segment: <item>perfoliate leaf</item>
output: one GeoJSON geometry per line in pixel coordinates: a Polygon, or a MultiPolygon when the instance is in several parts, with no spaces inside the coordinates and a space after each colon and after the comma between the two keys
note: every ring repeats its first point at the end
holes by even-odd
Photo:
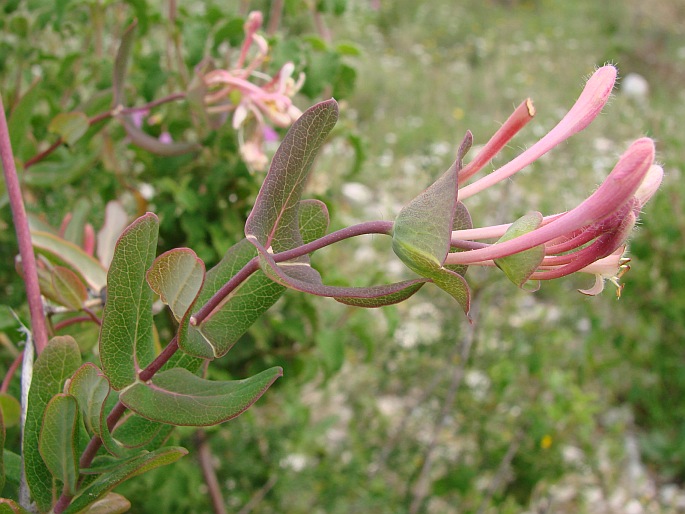
{"type": "Polygon", "coordinates": [[[169,306],[177,321],[181,320],[197,296],[204,281],[205,273],[205,267],[203,261],[191,250],[187,248],[176,248],[161,255],[153,262],[152,266],[147,272],[147,280],[152,290],[159,294],[162,301],[169,306]]]}
{"type": "Polygon", "coordinates": [[[272,247],[274,252],[278,252],[299,246],[301,239],[298,229],[298,209],[301,195],[311,167],[320,148],[337,121],[338,115],[338,108],[336,100],[331,99],[315,105],[303,113],[301,117],[292,125],[274,156],[269,170],[245,226],[245,234],[248,238],[254,238],[265,248],[272,247]]]}
{"type": "MultiPolygon", "coordinates": [[[[462,202],[457,202],[457,204],[454,218],[453,231],[473,229],[472,219],[468,210],[462,202]]],[[[458,265],[445,265],[444,267],[449,270],[464,276],[469,266],[460,264],[458,265]]],[[[452,252],[458,252],[463,250],[453,247],[449,250],[452,252]]]]}
{"type": "Polygon", "coordinates": [[[73,244],[50,233],[39,231],[32,231],[31,236],[34,249],[39,253],[45,255],[50,261],[67,267],[78,275],[95,291],[99,291],[106,285],[107,279],[106,271],[98,261],[86,253],[80,248],[73,244]]]}
{"type": "MultiPolygon", "coordinates": [[[[524,286],[528,279],[538,268],[544,259],[545,253],[545,244],[495,260],[495,264],[502,270],[513,283],[520,287],[524,286]]],[[[500,239],[497,243],[504,242],[532,231],[539,227],[542,222],[543,216],[538,212],[530,212],[525,215],[514,222],[500,239]]]]}
{"type": "Polygon", "coordinates": [[[100,357],[104,371],[113,389],[119,390],[136,381],[138,372],[145,368],[155,357],[152,314],[152,293],[147,284],[145,276],[155,257],[159,225],[157,217],[151,213],[147,213],[132,223],[122,234],[117,244],[108,274],[107,289],[107,299],[103,313],[100,337],[100,357]]]}
{"type": "Polygon", "coordinates": [[[175,462],[188,453],[186,449],[178,447],[165,447],[129,460],[125,462],[113,470],[103,474],[93,481],[69,506],[63,514],[77,514],[95,502],[115,487],[128,479],[155,468],[175,462]]]}
{"type": "Polygon", "coordinates": [[[114,109],[124,104],[124,86],[128,63],[129,58],[134,40],[137,23],[135,19],[126,29],[123,34],[121,42],[119,46],[115,60],[112,81],[112,88],[113,92],[112,107],[114,109]]]}
{"type": "Polygon", "coordinates": [[[402,283],[404,287],[398,291],[373,298],[337,297],[333,297],[337,301],[347,305],[366,308],[375,308],[382,307],[402,302],[411,297],[427,282],[423,280],[413,280],[402,283]]]}
{"type": "Polygon", "coordinates": [[[71,495],[75,493],[78,476],[77,436],[78,418],[78,404],[74,396],[63,394],[59,394],[54,396],[46,406],[39,441],[39,451],[46,465],[54,477],[63,483],[65,488],[71,495]]]}
{"type": "MultiPolygon", "coordinates": [[[[179,347],[188,354],[207,359],[213,359],[226,354],[235,343],[259,317],[275,303],[284,291],[284,287],[267,278],[261,271],[257,271],[246,280],[223,301],[202,323],[195,327],[189,325],[190,312],[183,318],[179,331],[179,347]]],[[[243,239],[228,250],[223,259],[213,268],[207,272],[204,284],[194,304],[200,306],[207,302],[215,293],[237,273],[258,253],[250,243],[243,239]]]]}
{"type": "Polygon", "coordinates": [[[32,383],[30,387],[23,446],[25,472],[31,495],[41,511],[45,512],[51,508],[56,491],[54,479],[39,452],[39,441],[45,408],[52,397],[62,392],[64,381],[72,376],[81,363],[80,351],[75,340],[69,336],[61,336],[52,338],[34,364],[32,383]]]}
{"type": "Polygon", "coordinates": [[[467,284],[460,274],[461,268],[455,271],[443,266],[444,261],[451,246],[451,235],[457,215],[464,216],[464,211],[458,208],[459,203],[457,198],[458,174],[461,169],[463,156],[471,146],[472,136],[468,131],[458,151],[456,162],[439,179],[401,210],[394,224],[393,235],[393,250],[408,268],[422,276],[428,278],[458,301],[467,315],[470,307],[470,292],[467,284]]]}
{"type": "Polygon", "coordinates": [[[47,130],[60,136],[64,143],[70,146],[77,142],[87,131],[89,127],[89,121],[87,116],[81,112],[71,112],[67,113],[60,113],[50,121],[47,130]]]}
{"type": "Polygon", "coordinates": [[[52,288],[60,303],[72,310],[80,310],[84,303],[88,297],[88,291],[79,276],[69,269],[61,266],[54,266],[51,273],[52,283],[52,288]]]}
{"type": "Polygon", "coordinates": [[[281,367],[275,367],[247,379],[221,382],[203,379],[184,369],[176,368],[156,374],[149,383],[136,383],[121,393],[120,401],[132,410],[146,418],[168,424],[188,426],[208,426],[217,424],[236,417],[250,407],[282,373],[281,367]]]}
{"type": "Polygon", "coordinates": [[[393,229],[393,249],[399,258],[413,271],[424,276],[442,266],[450,248],[451,233],[453,229],[457,203],[458,174],[460,170],[463,156],[470,146],[472,137],[469,131],[464,139],[456,161],[441,177],[400,211],[395,221],[393,229]]]}

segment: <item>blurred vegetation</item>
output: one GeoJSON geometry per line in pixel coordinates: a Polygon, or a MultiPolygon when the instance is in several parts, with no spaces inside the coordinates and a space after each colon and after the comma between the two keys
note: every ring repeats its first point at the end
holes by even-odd
{"type": "MultiPolygon", "coordinates": [[[[538,116],[495,161],[495,167],[531,144],[557,122],[581,90],[582,78],[607,61],[617,64],[622,77],[638,72],[651,86],[647,96],[632,96],[619,89],[604,113],[590,127],[500,187],[467,201],[476,225],[507,222],[533,208],[548,214],[569,208],[593,190],[631,140],[645,134],[655,139],[666,174],[664,186],[649,204],[631,245],[632,266],[619,302],[609,287],[601,297],[587,299],[574,291],[591,279],[579,277],[546,284],[535,295],[518,290],[496,272],[468,271],[476,291],[475,325],[471,329],[451,300],[438,292],[423,291],[404,305],[368,312],[289,293],[215,368],[214,374],[239,376],[280,363],[286,374],[252,410],[206,433],[229,512],[347,513],[356,512],[514,513],[550,505],[556,512],[612,512],[608,499],[621,488],[632,498],[648,512],[675,512],[659,494],[646,495],[626,481],[627,441],[637,438],[647,477],[658,486],[685,482],[685,298],[677,286],[685,281],[685,214],[681,176],[685,169],[684,143],[679,121],[685,118],[685,8],[672,1],[444,0],[342,1],[316,2],[333,42],[326,42],[305,1],[287,0],[281,26],[272,36],[274,70],[289,59],[308,75],[297,105],[302,108],[330,94],[342,101],[341,122],[316,166],[309,192],[328,203],[335,227],[365,219],[388,219],[451,163],[458,141],[468,128],[482,145],[523,98],[533,98],[538,116]],[[562,504],[555,494],[563,484],[572,489],[562,504]]],[[[242,17],[249,8],[268,12],[273,2],[227,2],[179,3],[176,20],[170,24],[166,3],[147,1],[30,2],[7,1],[0,9],[0,90],[27,136],[13,143],[22,163],[55,138],[45,129],[56,114],[80,108],[91,116],[108,108],[113,53],[123,30],[134,15],[141,25],[131,62],[129,105],[141,104],[187,86],[194,66],[207,54],[219,60],[240,41],[242,17]]],[[[54,227],[85,198],[88,221],[100,227],[106,201],[121,198],[132,216],[149,208],[161,215],[161,249],[189,245],[211,266],[239,235],[262,178],[239,161],[236,135],[229,125],[212,132],[197,122],[184,102],[162,105],[145,127],[154,136],[167,129],[176,140],[194,136],[204,147],[198,155],[160,158],[123,143],[123,131],[115,124],[56,153],[25,181],[27,206],[54,227]],[[140,192],[144,183],[153,187],[155,195],[147,201],[140,192]]],[[[202,477],[192,456],[120,488],[140,512],[206,512],[211,509],[202,477]]],[[[387,246],[370,239],[314,258],[328,282],[369,283],[397,272],[387,246]]],[[[5,197],[0,202],[0,285],[5,305],[20,306],[24,293],[12,265],[16,249],[5,197]]],[[[20,337],[10,316],[0,316],[1,360],[6,369],[20,337]]],[[[197,435],[183,428],[172,435],[174,442],[194,447],[197,435]]]]}

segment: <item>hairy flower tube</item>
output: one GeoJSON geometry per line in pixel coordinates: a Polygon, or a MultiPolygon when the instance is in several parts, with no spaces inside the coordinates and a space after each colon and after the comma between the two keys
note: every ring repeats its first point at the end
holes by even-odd
{"type": "MultiPolygon", "coordinates": [[[[569,211],[544,217],[538,212],[531,212],[512,224],[452,231],[451,246],[459,250],[447,255],[444,265],[498,265],[520,287],[528,281],[556,279],[579,271],[596,275],[595,286],[579,292],[592,295],[602,292],[604,280],[610,280],[621,290],[618,280],[627,269],[628,259],[624,257],[627,241],[644,205],[658,189],[663,176],[663,169],[654,163],[655,149],[652,139],[642,137],[630,145],[600,187],[584,201],[569,211]],[[496,243],[481,242],[499,237],[496,243]]],[[[566,139],[586,127],[599,113],[608,100],[616,78],[616,69],[612,66],[603,66],[588,81],[580,97],[565,117],[547,134],[525,152],[485,177],[459,190],[458,196],[461,201],[513,175],[566,139]]],[[[463,183],[480,170],[534,114],[532,103],[528,99],[514,113],[474,159],[460,173],[458,182],[463,183]]]]}
{"type": "Polygon", "coordinates": [[[263,148],[265,136],[269,128],[267,122],[279,127],[288,127],[301,115],[301,111],[293,105],[292,98],[300,89],[304,81],[304,74],[300,74],[297,81],[293,78],[294,66],[292,62],[286,62],[274,76],[270,76],[259,70],[266,60],[270,49],[266,39],[257,33],[263,22],[263,16],[258,10],[249,14],[244,26],[245,36],[238,59],[230,69],[215,69],[203,74],[202,79],[207,90],[204,100],[208,114],[232,113],[232,127],[239,131],[241,156],[250,167],[257,170],[263,170],[269,162],[263,148]]]}

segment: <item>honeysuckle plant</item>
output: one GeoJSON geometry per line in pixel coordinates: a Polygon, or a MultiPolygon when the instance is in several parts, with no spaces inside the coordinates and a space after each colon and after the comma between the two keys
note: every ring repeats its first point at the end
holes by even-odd
{"type": "Polygon", "coordinates": [[[254,404],[284,371],[277,366],[240,380],[217,381],[205,379],[206,363],[225,355],[288,288],[359,307],[376,308],[404,301],[431,282],[453,297],[468,317],[471,296],[465,273],[470,265],[498,266],[518,286],[580,272],[595,274],[598,283],[583,293],[598,294],[605,279],[616,282],[626,265],[625,244],[643,207],[658,188],[663,172],[655,160],[654,142],[644,137],[631,144],[601,186],[573,210],[546,216],[534,211],[507,225],[475,228],[464,200],[523,169],[558,144],[587,126],[601,111],[613,88],[617,70],[607,65],[597,70],[566,117],[538,142],[509,163],[481,179],[463,187],[535,114],[531,100],[525,101],[468,164],[463,163],[474,137],[467,131],[449,170],[401,210],[394,221],[369,221],[328,233],[329,217],[325,203],[302,198],[310,171],[338,118],[338,104],[331,98],[306,110],[291,127],[272,160],[245,227],[243,239],[227,250],[222,260],[209,270],[191,248],[177,248],[157,255],[159,219],[150,211],[132,222],[119,237],[111,257],[92,258],[92,234],[81,249],[34,229],[33,246],[19,191],[3,113],[0,117],[0,148],[21,251],[21,270],[26,281],[37,360],[27,350],[22,373],[32,376],[24,407],[23,455],[8,458],[22,461],[26,488],[20,499],[1,500],[19,513],[33,504],[38,512],[115,512],[122,499],[109,493],[118,484],[149,469],[174,462],[188,452],[183,448],[162,445],[174,426],[211,426],[230,420],[254,404]],[[390,237],[393,251],[415,277],[394,283],[362,287],[328,286],[308,258],[317,250],[363,234],[381,234],[390,237]],[[97,359],[84,363],[76,340],[68,335],[50,336],[44,317],[45,302],[58,303],[78,317],[92,296],[105,302],[101,313],[97,359]],[[166,342],[159,341],[153,319],[153,303],[158,299],[167,306],[177,323],[176,333],[166,342]],[[40,283],[34,250],[53,275],[40,283]]]}

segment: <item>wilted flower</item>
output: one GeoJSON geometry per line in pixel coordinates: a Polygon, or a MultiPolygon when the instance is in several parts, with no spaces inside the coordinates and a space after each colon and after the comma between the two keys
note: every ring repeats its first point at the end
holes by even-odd
{"type": "MultiPolygon", "coordinates": [[[[462,250],[448,255],[444,264],[471,264],[503,266],[507,259],[516,258],[510,278],[520,285],[529,280],[544,280],[558,278],[578,271],[595,274],[596,280],[595,287],[580,291],[585,294],[597,294],[602,291],[604,281],[608,279],[620,288],[618,280],[627,269],[628,259],[623,257],[627,240],[644,205],[659,187],[663,176],[663,168],[654,164],[655,150],[653,140],[642,138],[634,142],[622,156],[612,171],[598,189],[582,203],[570,211],[545,217],[537,212],[531,212],[513,224],[454,231],[452,235],[452,246],[462,250]],[[495,244],[487,244],[478,241],[491,238],[501,238],[495,244]]],[[[514,174],[569,137],[586,127],[599,113],[608,100],[616,78],[616,69],[612,66],[603,66],[591,77],[577,102],[561,122],[539,141],[513,160],[485,177],[461,189],[458,196],[462,200],[514,174]]],[[[469,165],[460,172],[459,183],[464,182],[485,165],[535,113],[529,99],[520,106],[469,165]]]]}
{"type": "Polygon", "coordinates": [[[278,127],[288,127],[301,115],[301,111],[292,104],[292,97],[300,90],[305,77],[301,72],[296,81],[293,77],[295,68],[292,62],[286,62],[274,76],[270,76],[258,70],[267,58],[269,49],[267,41],[257,33],[263,22],[262,14],[256,11],[249,14],[244,26],[245,36],[238,59],[231,69],[214,69],[204,74],[202,78],[208,91],[204,99],[208,113],[232,113],[232,127],[241,131],[241,155],[248,165],[255,169],[264,169],[268,160],[263,150],[264,134],[268,122],[278,127]],[[251,120],[255,122],[249,130],[249,135],[245,136],[246,128],[251,120]],[[252,48],[255,55],[249,57],[252,48]]]}

